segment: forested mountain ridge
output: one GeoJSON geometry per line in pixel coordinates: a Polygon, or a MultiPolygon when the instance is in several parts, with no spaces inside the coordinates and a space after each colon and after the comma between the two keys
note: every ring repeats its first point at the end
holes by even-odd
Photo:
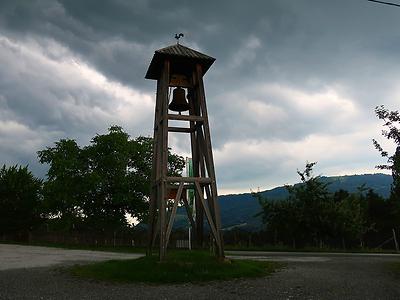
{"type": "MultiPolygon", "coordinates": [[[[254,217],[257,213],[261,212],[261,208],[257,200],[249,193],[225,195],[219,196],[220,209],[221,215],[222,226],[224,230],[229,230],[238,227],[248,230],[255,231],[262,229],[261,217],[254,217]]],[[[389,196],[392,179],[391,175],[381,174],[366,174],[362,175],[337,176],[329,177],[322,176],[320,180],[329,184],[328,189],[331,193],[341,189],[353,193],[357,192],[359,187],[363,185],[368,189],[372,189],[377,193],[386,198],[389,196]]],[[[270,190],[261,191],[262,197],[270,199],[285,199],[288,195],[287,189],[283,186],[279,186],[270,190]]],[[[183,208],[179,208],[177,218],[175,224],[176,228],[187,226],[187,222],[184,216],[185,212],[183,208]]]]}

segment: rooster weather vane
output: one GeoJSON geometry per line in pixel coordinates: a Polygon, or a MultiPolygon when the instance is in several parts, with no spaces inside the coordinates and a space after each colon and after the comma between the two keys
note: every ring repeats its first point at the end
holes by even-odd
{"type": "Polygon", "coordinates": [[[184,34],[182,33],[178,33],[180,34],[175,34],[175,39],[177,40],[177,44],[179,44],[179,41],[181,37],[184,37],[184,34]]]}

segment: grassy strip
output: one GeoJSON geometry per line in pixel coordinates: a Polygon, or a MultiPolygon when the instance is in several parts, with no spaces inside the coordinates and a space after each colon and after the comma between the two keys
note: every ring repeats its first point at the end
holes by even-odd
{"type": "Polygon", "coordinates": [[[391,262],[386,265],[387,266],[387,270],[393,275],[397,278],[400,278],[400,262],[391,262]]]}
{"type": "Polygon", "coordinates": [[[132,282],[163,283],[177,283],[198,282],[214,280],[225,280],[243,277],[259,277],[268,275],[285,265],[281,263],[273,262],[242,260],[229,260],[221,261],[206,252],[198,251],[170,251],[165,261],[160,263],[157,256],[147,257],[131,260],[114,260],[86,265],[77,265],[69,269],[72,274],[76,276],[101,280],[117,282],[132,282]]]}

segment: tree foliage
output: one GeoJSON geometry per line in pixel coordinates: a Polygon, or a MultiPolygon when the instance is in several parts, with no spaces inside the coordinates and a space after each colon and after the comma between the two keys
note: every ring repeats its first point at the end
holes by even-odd
{"type": "Polygon", "coordinates": [[[41,219],[41,193],[42,181],[34,177],[27,167],[16,166],[6,167],[4,164],[0,171],[0,232],[5,233],[26,232],[39,223],[41,219]]]}
{"type": "Polygon", "coordinates": [[[84,196],[85,181],[86,169],[83,158],[82,151],[74,140],[68,139],[62,139],[55,143],[55,147],[49,147],[42,151],[38,152],[39,161],[50,165],[47,174],[47,179],[44,184],[43,192],[44,198],[44,206],[43,211],[48,218],[57,218],[63,221],[65,228],[77,223],[80,218],[80,212],[82,200],[84,196]]]}
{"type": "Polygon", "coordinates": [[[313,176],[312,171],[316,163],[307,163],[305,170],[297,172],[301,179],[301,183],[286,187],[289,193],[287,199],[277,200],[264,199],[258,192],[253,195],[258,198],[262,210],[261,214],[267,231],[273,235],[275,241],[294,246],[321,246],[325,244],[335,243],[345,247],[346,242],[355,243],[363,247],[368,236],[372,241],[376,232],[384,236],[390,235],[393,224],[397,222],[393,217],[390,202],[386,201],[371,190],[366,190],[362,185],[357,193],[351,194],[346,191],[340,190],[333,194],[329,192],[328,185],[320,180],[320,176],[313,176]]]}
{"type": "MultiPolygon", "coordinates": [[[[152,139],[147,137],[139,137],[133,140],[120,126],[111,126],[107,134],[97,135],[93,138],[88,146],[80,148],[74,140],[61,140],[55,143],[55,147],[50,147],[38,152],[39,162],[49,164],[48,178],[44,186],[45,201],[49,215],[58,220],[66,228],[73,226],[83,226],[96,230],[115,230],[119,228],[128,226],[127,214],[140,220],[144,218],[147,212],[152,163],[152,139]]],[[[184,166],[184,161],[182,157],[169,153],[169,174],[179,175],[184,166]]]]}
{"type": "Polygon", "coordinates": [[[381,147],[381,145],[373,138],[373,143],[376,149],[380,152],[381,156],[387,159],[387,164],[377,166],[377,168],[382,169],[391,170],[393,179],[392,191],[391,198],[395,199],[400,201],[400,113],[397,111],[390,111],[382,105],[375,108],[375,112],[378,118],[384,121],[384,125],[382,125],[386,128],[382,131],[382,135],[389,140],[391,140],[395,143],[396,147],[395,153],[391,155],[381,147]]]}
{"type": "Polygon", "coordinates": [[[330,217],[334,214],[333,207],[333,202],[329,195],[327,188],[327,184],[321,182],[319,176],[313,177],[312,170],[316,163],[307,163],[304,171],[297,171],[302,183],[292,186],[286,186],[289,193],[288,199],[283,200],[269,201],[263,198],[259,195],[254,195],[258,198],[263,210],[263,222],[279,235],[284,237],[288,242],[290,239],[294,246],[305,241],[317,243],[323,238],[330,234],[332,230],[330,217]]]}

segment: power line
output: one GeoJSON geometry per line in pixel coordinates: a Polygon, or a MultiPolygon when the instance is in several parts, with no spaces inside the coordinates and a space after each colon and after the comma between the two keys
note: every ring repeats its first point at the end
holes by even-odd
{"type": "Polygon", "coordinates": [[[400,7],[400,4],[396,4],[394,3],[381,1],[373,0],[368,0],[366,1],[374,2],[382,4],[390,5],[393,6],[400,7]]]}

